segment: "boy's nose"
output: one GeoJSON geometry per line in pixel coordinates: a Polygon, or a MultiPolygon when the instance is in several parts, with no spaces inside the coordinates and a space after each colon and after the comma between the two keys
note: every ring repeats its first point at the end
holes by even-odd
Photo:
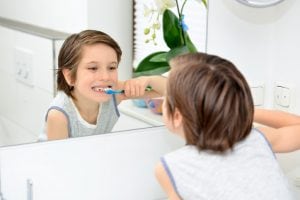
{"type": "Polygon", "coordinates": [[[109,75],[108,71],[106,70],[102,70],[97,73],[97,78],[100,79],[104,80],[108,80],[110,76],[109,75]]]}

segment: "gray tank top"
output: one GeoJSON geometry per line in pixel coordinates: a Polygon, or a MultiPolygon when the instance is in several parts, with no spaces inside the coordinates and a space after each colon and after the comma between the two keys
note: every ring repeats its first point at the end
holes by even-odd
{"type": "MultiPolygon", "coordinates": [[[[68,121],[68,131],[69,137],[76,137],[93,135],[100,134],[109,133],[112,129],[120,116],[119,112],[117,108],[115,95],[112,95],[112,98],[108,101],[103,103],[99,108],[99,112],[96,125],[92,125],[83,120],[77,110],[70,97],[68,97],[63,91],[59,91],[54,99],[51,104],[47,112],[45,117],[45,121],[47,121],[48,112],[53,109],[55,109],[63,113],[66,117],[68,121]]],[[[40,136],[40,140],[47,140],[46,134],[45,130],[43,134],[44,135],[40,136]]]]}
{"type": "Polygon", "coordinates": [[[235,146],[233,151],[223,155],[205,151],[198,151],[195,146],[189,145],[168,154],[161,158],[162,163],[178,195],[185,200],[276,200],[288,200],[295,199],[292,193],[290,186],[266,140],[262,134],[255,129],[253,129],[250,134],[245,140],[240,142],[235,146]]]}

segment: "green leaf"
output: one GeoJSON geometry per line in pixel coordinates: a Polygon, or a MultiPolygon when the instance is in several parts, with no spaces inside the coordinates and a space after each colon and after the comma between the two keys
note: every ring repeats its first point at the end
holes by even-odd
{"type": "Polygon", "coordinates": [[[167,62],[166,55],[167,57],[167,52],[162,52],[164,53],[158,54],[154,56],[150,59],[150,62],[167,62]]]}
{"type": "Polygon", "coordinates": [[[191,40],[188,34],[186,32],[186,37],[185,35],[186,39],[186,45],[190,52],[197,52],[197,49],[191,40]]]}
{"type": "Polygon", "coordinates": [[[170,70],[170,67],[168,66],[164,66],[154,69],[146,71],[136,72],[133,73],[133,77],[144,76],[156,75],[160,75],[170,70]]]}
{"type": "Polygon", "coordinates": [[[151,70],[165,66],[168,66],[168,63],[166,62],[151,62],[150,60],[154,57],[163,53],[167,53],[166,52],[160,51],[161,52],[156,52],[149,55],[142,60],[138,65],[134,72],[141,72],[151,70]]]}
{"type": "Polygon", "coordinates": [[[205,6],[207,9],[207,0],[202,0],[202,2],[205,6]]]}
{"type": "Polygon", "coordinates": [[[184,41],[182,37],[182,30],[179,24],[179,20],[177,16],[171,11],[167,9],[166,9],[163,14],[163,33],[164,39],[167,45],[170,49],[175,49],[173,48],[180,47],[186,45],[188,48],[190,52],[197,52],[197,50],[195,46],[192,42],[187,32],[184,32],[184,36],[186,41],[186,44],[184,44],[184,41]]]}
{"type": "Polygon", "coordinates": [[[182,47],[178,47],[173,49],[169,51],[166,58],[167,58],[167,62],[168,61],[174,57],[180,55],[185,54],[190,52],[187,46],[180,46],[182,47]]]}
{"type": "Polygon", "coordinates": [[[179,20],[177,16],[171,11],[168,9],[166,9],[163,14],[163,33],[164,39],[167,45],[170,49],[180,46],[184,45],[183,39],[181,35],[181,29],[179,24],[179,20]]]}

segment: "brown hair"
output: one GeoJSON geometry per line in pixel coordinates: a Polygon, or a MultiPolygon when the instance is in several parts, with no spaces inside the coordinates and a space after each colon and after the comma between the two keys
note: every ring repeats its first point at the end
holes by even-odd
{"type": "Polygon", "coordinates": [[[192,53],[179,56],[172,59],[170,63],[172,69],[168,79],[166,102],[167,116],[173,118],[176,107],[183,116],[183,127],[187,144],[194,145],[200,150],[211,150],[217,152],[224,152],[229,149],[232,149],[235,143],[244,139],[251,131],[253,119],[254,107],[250,89],[244,77],[234,65],[229,61],[214,55],[199,53],[192,53]]]}
{"type": "Polygon", "coordinates": [[[76,74],[79,62],[80,62],[82,54],[82,50],[84,46],[88,45],[99,44],[99,43],[107,45],[114,49],[117,55],[118,63],[120,62],[121,58],[122,52],[117,42],[107,34],[103,32],[95,30],[86,30],[79,33],[70,35],[64,42],[59,53],[58,60],[57,83],[57,89],[65,92],[68,96],[72,96],[71,93],[74,87],[69,86],[62,72],[63,69],[71,69],[71,79],[76,81],[76,74]]]}

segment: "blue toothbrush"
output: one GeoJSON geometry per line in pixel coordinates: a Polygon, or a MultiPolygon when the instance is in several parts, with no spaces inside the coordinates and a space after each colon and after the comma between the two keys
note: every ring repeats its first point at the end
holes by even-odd
{"type": "MultiPolygon", "coordinates": [[[[104,91],[106,94],[123,94],[124,92],[124,90],[114,90],[111,88],[105,88],[104,91]]],[[[151,91],[152,90],[151,86],[147,86],[145,90],[146,91],[151,91]]]]}

